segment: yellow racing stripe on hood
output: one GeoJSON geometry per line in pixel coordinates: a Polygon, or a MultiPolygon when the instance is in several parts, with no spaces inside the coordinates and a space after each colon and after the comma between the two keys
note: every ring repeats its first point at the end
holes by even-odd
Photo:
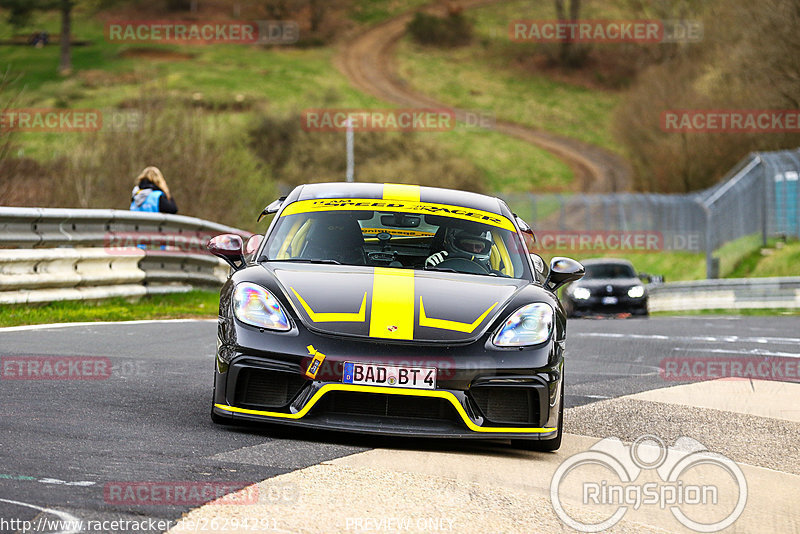
{"type": "Polygon", "coordinates": [[[414,271],[410,270],[375,267],[374,272],[369,337],[405,340],[413,340],[415,314],[414,271]]]}
{"type": "Polygon", "coordinates": [[[383,185],[383,200],[398,200],[420,202],[420,185],[394,184],[388,183],[383,185]]]}

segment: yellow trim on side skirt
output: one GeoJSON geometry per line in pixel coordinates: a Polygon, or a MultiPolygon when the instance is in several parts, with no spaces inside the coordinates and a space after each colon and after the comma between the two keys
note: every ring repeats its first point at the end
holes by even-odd
{"type": "Polygon", "coordinates": [[[289,287],[297,298],[308,315],[311,321],[318,323],[323,322],[365,322],[365,316],[367,292],[365,291],[359,311],[354,313],[341,313],[337,312],[331,313],[322,313],[314,312],[306,302],[297,292],[293,287],[289,287]]]}
{"type": "Polygon", "coordinates": [[[399,184],[385,183],[383,187],[383,199],[388,200],[398,200],[420,202],[420,185],[415,185],[399,184]]]}
{"type": "Polygon", "coordinates": [[[467,333],[472,333],[498,303],[496,302],[472,323],[464,323],[450,320],[431,318],[427,317],[425,313],[422,298],[420,296],[420,315],[419,322],[420,326],[430,327],[467,333]]]}
{"type": "Polygon", "coordinates": [[[272,412],[240,408],[221,404],[215,404],[216,408],[233,413],[239,413],[296,420],[304,417],[319,400],[329,391],[344,391],[425,397],[442,398],[451,403],[469,429],[476,432],[511,433],[549,433],[557,430],[557,428],[531,428],[509,427],[484,427],[476,425],[469,417],[455,395],[448,391],[398,388],[331,383],[323,385],[300,411],[296,413],[288,413],[272,412]]]}

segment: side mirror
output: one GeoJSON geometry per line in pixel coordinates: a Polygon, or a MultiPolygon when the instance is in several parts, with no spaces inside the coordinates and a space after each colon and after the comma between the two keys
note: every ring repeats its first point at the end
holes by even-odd
{"type": "Polygon", "coordinates": [[[652,276],[646,273],[637,273],[637,277],[641,280],[646,283],[650,283],[652,280],[652,276]]]}
{"type": "Polygon", "coordinates": [[[555,257],[551,259],[550,268],[550,272],[545,282],[544,286],[549,290],[554,292],[560,287],[567,283],[578,280],[584,276],[585,270],[582,264],[572,259],[564,257],[555,257]]]}
{"type": "Polygon", "coordinates": [[[530,256],[537,272],[543,276],[547,275],[546,274],[546,266],[544,261],[542,257],[535,253],[530,253],[530,256]]]}
{"type": "Polygon", "coordinates": [[[245,260],[243,252],[243,242],[241,236],[234,234],[222,234],[211,239],[207,244],[207,248],[210,253],[223,259],[235,270],[241,269],[245,264],[245,260]]]}
{"type": "Polygon", "coordinates": [[[261,234],[252,234],[247,240],[244,249],[244,253],[247,258],[253,255],[257,252],[263,241],[264,236],[261,234]]]}

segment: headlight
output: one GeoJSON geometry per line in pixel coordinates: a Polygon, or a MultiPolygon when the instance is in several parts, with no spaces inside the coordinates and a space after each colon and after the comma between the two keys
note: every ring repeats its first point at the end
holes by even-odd
{"type": "Polygon", "coordinates": [[[506,346],[510,347],[540,344],[548,340],[552,332],[553,324],[553,309],[546,303],[534,303],[520,308],[507,319],[503,326],[493,339],[494,344],[502,347],[506,346]]]}
{"type": "Polygon", "coordinates": [[[630,288],[627,293],[629,297],[634,298],[640,298],[644,296],[645,290],[644,286],[640,285],[638,285],[630,288]]]}
{"type": "Polygon", "coordinates": [[[289,322],[278,301],[271,293],[264,288],[255,284],[245,282],[237,285],[233,294],[233,302],[234,314],[240,321],[253,326],[275,330],[287,331],[291,328],[289,322]]]}
{"type": "Polygon", "coordinates": [[[591,294],[590,290],[588,288],[580,287],[575,287],[572,292],[572,297],[577,300],[586,300],[590,298],[591,294]]]}

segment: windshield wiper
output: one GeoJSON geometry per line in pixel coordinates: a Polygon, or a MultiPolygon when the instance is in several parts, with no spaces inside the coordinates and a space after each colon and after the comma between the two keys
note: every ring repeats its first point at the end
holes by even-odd
{"type": "Polygon", "coordinates": [[[286,259],[265,259],[264,262],[295,262],[300,263],[323,264],[331,264],[340,265],[342,264],[338,261],[330,259],[317,259],[295,258],[288,258],[286,259]]]}

